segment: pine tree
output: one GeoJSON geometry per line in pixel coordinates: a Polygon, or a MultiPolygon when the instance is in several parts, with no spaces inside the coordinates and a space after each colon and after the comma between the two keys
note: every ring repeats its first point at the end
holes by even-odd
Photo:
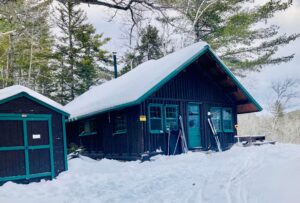
{"type": "Polygon", "coordinates": [[[276,54],[279,47],[285,45],[298,38],[300,34],[294,34],[288,35],[279,33],[279,26],[267,23],[276,13],[287,10],[292,5],[292,1],[284,2],[280,0],[268,0],[267,2],[258,4],[256,1],[238,0],[191,0],[187,1],[183,0],[176,0],[172,2],[182,15],[177,19],[177,23],[173,22],[176,29],[181,31],[187,40],[192,38],[195,42],[201,40],[208,42],[213,49],[217,52],[229,67],[238,72],[241,70],[259,70],[263,65],[272,64],[278,64],[290,61],[294,56],[294,54],[281,56],[276,54]],[[182,23],[182,20],[186,20],[188,23],[182,23]]]}
{"type": "Polygon", "coordinates": [[[50,0],[46,0],[42,1],[38,0],[17,0],[15,1],[4,1],[0,2],[0,32],[2,32],[2,38],[0,35],[0,41],[4,42],[5,46],[2,54],[0,57],[0,64],[2,69],[1,73],[2,83],[2,87],[8,86],[14,84],[21,84],[46,94],[50,93],[46,89],[44,84],[48,84],[50,79],[48,74],[50,70],[49,63],[51,56],[53,39],[50,33],[50,26],[48,22],[50,0]]]}
{"type": "Polygon", "coordinates": [[[81,9],[77,7],[77,2],[71,0],[67,0],[62,2],[57,9],[59,14],[58,18],[56,19],[57,25],[60,29],[62,35],[57,43],[56,60],[55,66],[57,69],[56,73],[58,81],[57,84],[58,91],[55,96],[61,103],[65,104],[89,89],[93,85],[97,84],[102,79],[106,79],[110,78],[110,72],[105,67],[106,64],[110,62],[108,52],[100,48],[109,41],[109,38],[102,39],[103,35],[96,34],[95,28],[91,25],[86,23],[87,18],[85,12],[81,9]]]}
{"type": "Polygon", "coordinates": [[[57,55],[61,55],[58,57],[61,61],[61,65],[58,78],[62,79],[59,89],[61,97],[61,102],[64,104],[69,101],[73,100],[75,97],[75,87],[76,83],[75,76],[75,71],[76,59],[79,54],[79,50],[76,46],[75,36],[77,31],[83,24],[87,19],[87,18],[83,10],[74,8],[77,4],[76,2],[71,0],[66,0],[68,1],[63,1],[57,9],[60,16],[57,19],[57,25],[62,33],[62,37],[60,37],[60,41],[57,47],[58,47],[57,55]]]}
{"type": "Polygon", "coordinates": [[[121,75],[126,73],[134,68],[139,65],[139,61],[137,59],[137,55],[135,51],[131,52],[129,52],[125,53],[124,58],[123,56],[123,61],[122,61],[125,65],[120,71],[120,73],[121,75]]]}
{"type": "Polygon", "coordinates": [[[161,52],[162,45],[162,41],[160,37],[159,36],[159,32],[157,28],[153,26],[149,25],[144,29],[142,30],[141,35],[140,45],[136,46],[138,47],[136,48],[139,54],[139,58],[140,62],[141,62],[153,59],[158,59],[162,57],[163,55],[162,50],[161,52]]]}
{"type": "Polygon", "coordinates": [[[77,61],[76,66],[77,66],[76,73],[79,79],[75,89],[75,94],[80,95],[86,91],[92,86],[102,82],[102,80],[107,80],[111,78],[111,73],[105,66],[111,62],[109,59],[110,57],[107,51],[101,49],[101,47],[107,43],[110,39],[105,37],[102,41],[103,34],[96,34],[95,28],[90,24],[86,24],[79,27],[78,31],[75,37],[79,44],[78,45],[81,55],[80,59],[77,61]]]}
{"type": "Polygon", "coordinates": [[[149,25],[146,28],[142,29],[141,34],[140,40],[138,44],[132,52],[127,53],[124,57],[125,67],[122,69],[121,74],[123,74],[130,70],[134,68],[138,65],[146,61],[154,59],[158,59],[162,57],[163,55],[163,50],[162,52],[163,45],[161,37],[159,36],[159,32],[157,28],[153,26],[149,25]]]}

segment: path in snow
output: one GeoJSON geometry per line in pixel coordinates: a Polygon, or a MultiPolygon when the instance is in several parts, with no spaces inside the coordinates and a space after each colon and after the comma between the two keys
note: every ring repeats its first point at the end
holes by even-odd
{"type": "Polygon", "coordinates": [[[84,157],[70,161],[69,166],[70,170],[61,174],[56,180],[22,185],[9,182],[0,188],[0,203],[20,202],[27,203],[57,203],[64,202],[68,203],[91,202],[166,202],[195,203],[202,202],[215,203],[226,202],[230,203],[279,202],[299,203],[300,199],[299,187],[300,181],[300,145],[277,144],[265,146],[244,148],[235,147],[228,151],[221,153],[190,153],[173,157],[157,156],[150,162],[122,162],[107,160],[95,161],[84,157]]]}

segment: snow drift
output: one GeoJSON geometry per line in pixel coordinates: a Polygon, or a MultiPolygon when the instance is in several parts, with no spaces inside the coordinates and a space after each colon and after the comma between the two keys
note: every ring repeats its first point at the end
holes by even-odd
{"type": "Polygon", "coordinates": [[[210,203],[221,202],[243,203],[266,202],[278,203],[282,202],[295,203],[300,202],[299,184],[300,180],[300,145],[278,144],[258,147],[251,147],[247,148],[235,147],[228,151],[221,153],[214,153],[190,152],[186,154],[171,157],[163,156],[154,157],[153,161],[141,163],[137,161],[133,162],[122,162],[111,160],[105,160],[97,161],[84,157],[70,161],[70,170],[61,174],[58,178],[52,181],[44,181],[27,185],[22,185],[9,182],[0,187],[0,202],[11,203],[19,202],[28,203],[57,203],[70,202],[74,203],[89,202],[95,203],[104,202],[190,202],[206,202],[210,203]]]}

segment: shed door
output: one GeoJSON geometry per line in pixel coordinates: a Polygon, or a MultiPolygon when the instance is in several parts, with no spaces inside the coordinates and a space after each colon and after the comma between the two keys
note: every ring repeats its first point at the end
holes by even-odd
{"type": "Polygon", "coordinates": [[[48,176],[54,177],[53,157],[51,116],[47,115],[24,115],[14,114],[12,115],[8,114],[0,115],[0,181],[36,178],[48,176]]]}
{"type": "Polygon", "coordinates": [[[51,159],[50,140],[49,131],[50,133],[49,122],[50,121],[44,120],[27,120],[27,131],[28,149],[29,173],[31,176],[42,175],[46,175],[50,176],[51,174],[51,159]]]}
{"type": "Polygon", "coordinates": [[[24,124],[22,120],[10,120],[4,119],[6,120],[0,120],[0,180],[7,177],[22,176],[26,176],[25,153],[23,126],[24,128],[23,123],[24,124]]]}
{"type": "Polygon", "coordinates": [[[187,118],[188,124],[188,133],[189,137],[188,142],[189,148],[197,148],[201,147],[201,142],[200,123],[200,108],[199,104],[188,104],[188,120],[187,118]]]}

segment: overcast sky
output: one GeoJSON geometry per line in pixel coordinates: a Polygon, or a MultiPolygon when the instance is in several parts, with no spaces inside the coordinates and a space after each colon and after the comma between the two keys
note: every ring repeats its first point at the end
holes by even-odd
{"type": "MultiPolygon", "coordinates": [[[[288,55],[295,52],[295,57],[293,61],[283,64],[275,66],[266,66],[260,73],[251,73],[245,78],[241,79],[242,82],[259,103],[266,109],[267,105],[272,98],[271,94],[272,92],[270,86],[272,81],[283,80],[286,78],[296,78],[300,79],[300,39],[299,39],[284,47],[280,48],[278,54],[288,55]]],[[[104,33],[104,36],[113,38],[106,47],[109,51],[118,51],[120,54],[127,50],[128,39],[125,39],[125,32],[128,28],[123,24],[124,18],[120,20],[116,19],[109,21],[111,16],[101,6],[89,6],[85,4],[80,5],[87,13],[89,22],[93,24],[96,28],[98,33],[104,33]]],[[[287,11],[278,13],[271,21],[267,22],[278,25],[281,27],[280,31],[287,34],[300,33],[300,0],[294,0],[293,4],[287,11]]],[[[300,98],[291,104],[291,107],[300,109],[300,98]]]]}

